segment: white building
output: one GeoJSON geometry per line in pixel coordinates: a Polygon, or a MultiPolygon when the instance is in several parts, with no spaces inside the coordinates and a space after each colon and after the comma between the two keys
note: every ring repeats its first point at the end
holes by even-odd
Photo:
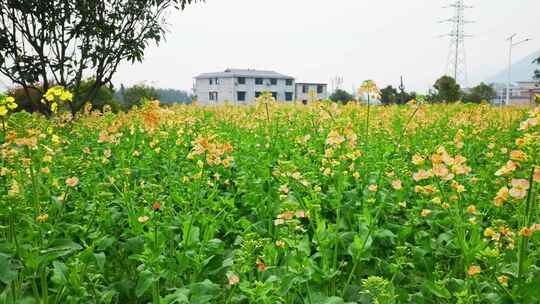
{"type": "Polygon", "coordinates": [[[281,74],[273,71],[269,71],[245,69],[228,69],[223,72],[209,73],[205,73],[195,77],[195,94],[199,103],[203,105],[220,104],[227,102],[238,104],[248,103],[254,101],[258,96],[264,92],[271,92],[274,97],[277,101],[282,101],[291,102],[295,100],[310,101],[310,98],[305,98],[303,91],[304,85],[307,85],[308,92],[313,89],[317,94],[317,99],[323,99],[327,98],[327,84],[304,84],[300,87],[296,85],[293,77],[281,74]]]}
{"type": "Polygon", "coordinates": [[[327,84],[317,83],[296,83],[295,93],[296,99],[300,101],[305,104],[306,104],[313,99],[316,100],[322,100],[327,98],[328,96],[327,88],[327,84]]]}
{"type": "MultiPolygon", "coordinates": [[[[532,81],[520,81],[511,84],[510,89],[510,99],[509,106],[516,106],[535,105],[535,98],[536,94],[540,94],[540,86],[538,82],[532,81]]],[[[506,105],[507,91],[507,85],[505,84],[496,83],[491,85],[496,90],[497,96],[491,102],[495,105],[506,105]]]]}

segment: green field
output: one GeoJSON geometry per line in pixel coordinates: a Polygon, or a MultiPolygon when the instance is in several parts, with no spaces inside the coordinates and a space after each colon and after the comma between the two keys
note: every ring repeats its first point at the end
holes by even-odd
{"type": "Polygon", "coordinates": [[[449,303],[540,303],[540,225],[538,200],[540,129],[536,124],[540,111],[516,108],[496,108],[484,105],[414,105],[379,107],[317,103],[308,106],[268,104],[240,107],[160,106],[152,102],[127,113],[87,112],[73,121],[62,113],[49,119],[25,113],[12,114],[6,122],[1,145],[0,214],[0,303],[449,303]]]}

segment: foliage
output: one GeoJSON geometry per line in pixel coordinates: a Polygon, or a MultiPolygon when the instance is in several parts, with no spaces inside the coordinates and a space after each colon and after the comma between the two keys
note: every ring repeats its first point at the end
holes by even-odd
{"type": "Polygon", "coordinates": [[[191,96],[185,91],[174,89],[165,89],[157,88],[157,93],[159,97],[160,102],[165,103],[179,103],[190,104],[192,100],[191,96]]]}
{"type": "Polygon", "coordinates": [[[159,98],[159,93],[157,89],[151,86],[144,84],[138,84],[125,89],[123,97],[123,104],[125,109],[130,109],[134,106],[139,106],[146,101],[155,100],[159,98]]]}
{"type": "MultiPolygon", "coordinates": [[[[540,278],[540,225],[538,216],[540,109],[498,108],[478,104],[422,105],[422,98],[403,106],[372,107],[369,120],[367,107],[356,103],[344,104],[317,102],[307,106],[277,103],[266,93],[257,105],[208,107],[182,105],[160,108],[157,102],[147,102],[127,113],[83,112],[77,120],[65,121],[61,114],[50,119],[22,112],[8,116],[6,133],[0,136],[0,198],[4,204],[0,211],[0,301],[8,303],[435,303],[538,303],[540,278]]],[[[53,100],[63,97],[56,89],[53,100]]]]}
{"type": "Polygon", "coordinates": [[[464,97],[464,101],[467,102],[479,103],[482,102],[489,102],[497,96],[497,94],[494,88],[493,87],[482,82],[478,85],[472,88],[464,97]]]}
{"type": "Polygon", "coordinates": [[[394,104],[398,103],[399,99],[399,94],[397,90],[391,86],[390,85],[380,90],[382,91],[381,92],[381,102],[386,105],[389,104],[394,104]]]}
{"type": "Polygon", "coordinates": [[[461,88],[457,83],[454,78],[445,75],[438,79],[434,85],[434,89],[436,90],[435,101],[438,102],[453,102],[457,101],[461,99],[461,88]]]}
{"type": "Polygon", "coordinates": [[[339,89],[338,89],[328,98],[331,100],[335,102],[340,102],[344,104],[345,104],[353,100],[354,98],[351,94],[346,91],[339,89]]]}
{"type": "Polygon", "coordinates": [[[95,83],[95,79],[87,79],[82,81],[78,92],[74,92],[74,109],[77,113],[84,107],[86,103],[90,103],[93,109],[102,110],[105,105],[110,106],[113,111],[116,112],[120,109],[121,106],[118,101],[114,101],[115,93],[114,89],[110,86],[101,86],[97,91],[92,101],[86,100],[84,99],[94,87],[95,83]]]}
{"type": "MultiPolygon", "coordinates": [[[[53,0],[20,1],[9,0],[0,2],[0,72],[9,78],[14,83],[22,88],[31,104],[35,102],[31,88],[44,94],[53,85],[58,85],[68,88],[74,92],[80,92],[83,84],[83,75],[94,79],[93,84],[82,99],[93,102],[100,87],[109,84],[120,63],[124,61],[142,61],[144,52],[151,42],[158,43],[162,41],[165,31],[165,14],[171,7],[183,7],[196,0],[144,0],[140,1],[124,0],[103,1],[53,0]]],[[[76,110],[76,103],[71,103],[73,114],[76,110]]]]}

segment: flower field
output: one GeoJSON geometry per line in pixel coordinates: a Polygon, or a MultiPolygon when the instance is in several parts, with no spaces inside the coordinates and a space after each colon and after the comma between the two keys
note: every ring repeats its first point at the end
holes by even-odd
{"type": "Polygon", "coordinates": [[[217,107],[175,106],[163,109],[154,101],[128,113],[86,112],[73,120],[61,114],[48,118],[22,113],[12,114],[3,125],[0,171],[0,303],[457,303],[540,303],[540,223],[538,199],[540,176],[539,162],[540,110],[462,104],[373,107],[319,103],[307,106],[266,103],[243,107],[223,106],[217,107]]]}

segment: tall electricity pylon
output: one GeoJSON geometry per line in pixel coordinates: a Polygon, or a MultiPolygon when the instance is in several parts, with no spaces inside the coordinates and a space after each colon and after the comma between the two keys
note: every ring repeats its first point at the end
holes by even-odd
{"type": "Polygon", "coordinates": [[[452,24],[452,29],[450,33],[442,36],[443,37],[450,37],[450,44],[447,63],[446,74],[455,78],[454,79],[463,87],[468,86],[465,42],[465,38],[470,37],[472,35],[467,35],[464,29],[466,24],[473,22],[465,19],[465,10],[473,7],[465,5],[464,0],[457,0],[452,4],[444,8],[454,8],[454,16],[451,18],[441,22],[448,22],[452,24]]]}

